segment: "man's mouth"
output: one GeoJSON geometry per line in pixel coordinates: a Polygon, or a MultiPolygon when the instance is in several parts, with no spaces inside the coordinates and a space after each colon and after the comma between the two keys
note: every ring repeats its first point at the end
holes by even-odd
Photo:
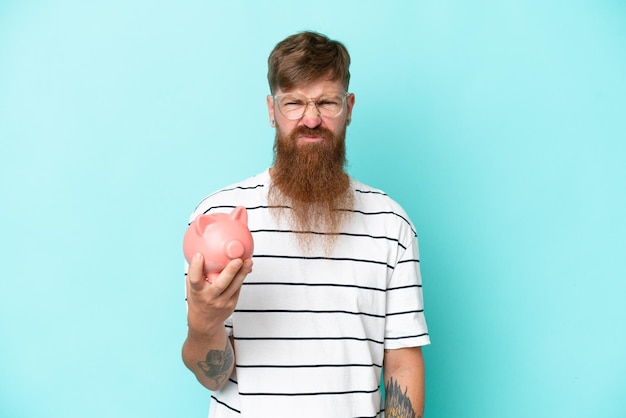
{"type": "Polygon", "coordinates": [[[310,129],[306,127],[300,127],[295,133],[294,131],[295,137],[299,142],[306,143],[312,143],[323,142],[327,136],[327,134],[324,130],[319,128],[315,129],[310,129]]]}
{"type": "Polygon", "coordinates": [[[321,136],[316,136],[300,135],[299,137],[298,135],[298,140],[303,142],[310,143],[321,142],[325,139],[321,136]]]}

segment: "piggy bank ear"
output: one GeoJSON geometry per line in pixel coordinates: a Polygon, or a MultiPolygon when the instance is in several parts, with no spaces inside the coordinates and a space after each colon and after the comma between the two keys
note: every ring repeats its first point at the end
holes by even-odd
{"type": "Polygon", "coordinates": [[[207,227],[208,226],[216,222],[215,218],[209,215],[201,215],[193,222],[195,223],[196,231],[199,235],[202,235],[207,227]]]}
{"type": "Polygon", "coordinates": [[[231,213],[230,215],[231,219],[241,222],[247,225],[248,221],[248,219],[247,212],[245,208],[241,206],[237,206],[231,213]]]}

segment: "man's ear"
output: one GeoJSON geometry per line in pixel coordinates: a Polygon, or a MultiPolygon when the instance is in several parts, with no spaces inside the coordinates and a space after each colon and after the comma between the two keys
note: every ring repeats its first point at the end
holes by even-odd
{"type": "Polygon", "coordinates": [[[349,125],[352,119],[352,110],[354,106],[355,102],[355,97],[354,93],[352,93],[347,96],[346,100],[347,104],[346,121],[347,125],[349,125]]]}
{"type": "Polygon", "coordinates": [[[270,123],[273,128],[275,125],[274,104],[274,102],[273,98],[269,95],[267,95],[266,100],[268,111],[270,123]]]}

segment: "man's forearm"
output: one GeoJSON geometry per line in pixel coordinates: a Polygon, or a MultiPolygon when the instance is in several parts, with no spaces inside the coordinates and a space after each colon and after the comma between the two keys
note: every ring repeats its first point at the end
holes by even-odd
{"type": "Polygon", "coordinates": [[[190,333],[189,334],[183,346],[182,355],[185,364],[194,374],[200,383],[208,389],[213,391],[222,388],[232,373],[234,365],[234,353],[232,345],[224,330],[216,335],[212,336],[201,336],[190,333]]]}
{"type": "Polygon", "coordinates": [[[385,350],[385,357],[384,375],[385,387],[385,417],[392,418],[422,418],[424,413],[425,393],[425,372],[423,359],[421,348],[415,346],[414,348],[394,350],[385,350]]]}

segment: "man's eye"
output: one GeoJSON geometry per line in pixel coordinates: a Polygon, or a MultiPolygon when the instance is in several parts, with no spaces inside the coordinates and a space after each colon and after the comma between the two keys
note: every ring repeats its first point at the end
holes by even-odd
{"type": "Polygon", "coordinates": [[[337,106],[341,104],[341,98],[332,96],[334,97],[323,97],[318,100],[318,105],[327,106],[337,106]]]}

